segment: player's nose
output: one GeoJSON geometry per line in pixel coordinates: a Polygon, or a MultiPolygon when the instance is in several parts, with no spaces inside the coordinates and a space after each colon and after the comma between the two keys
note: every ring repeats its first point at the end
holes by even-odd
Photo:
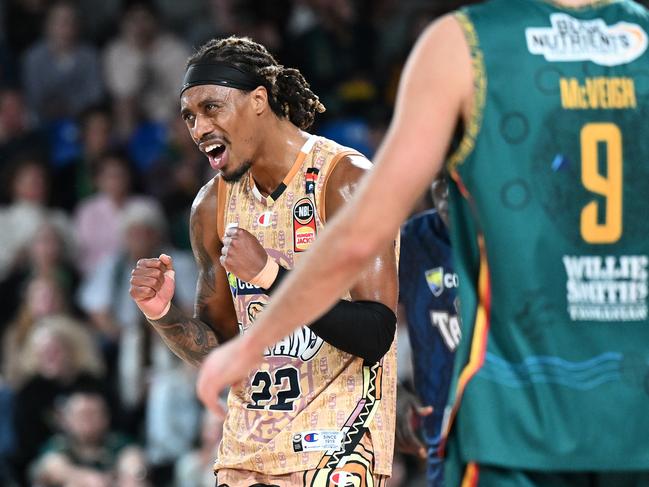
{"type": "Polygon", "coordinates": [[[214,127],[210,120],[207,116],[200,114],[199,113],[196,117],[194,126],[192,131],[192,135],[195,140],[200,142],[207,135],[214,131],[214,127]]]}

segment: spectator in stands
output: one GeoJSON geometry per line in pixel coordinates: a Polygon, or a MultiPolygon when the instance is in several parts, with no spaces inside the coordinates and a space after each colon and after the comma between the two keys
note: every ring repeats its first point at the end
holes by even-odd
{"type": "Polygon", "coordinates": [[[109,110],[102,105],[98,105],[90,108],[81,114],[79,123],[80,133],[80,142],[79,153],[56,168],[53,179],[53,200],[56,205],[70,212],[74,210],[80,200],[94,194],[96,187],[93,179],[101,157],[106,153],[114,149],[116,145],[113,120],[109,110]]]}
{"type": "Polygon", "coordinates": [[[376,40],[376,35],[367,17],[359,14],[352,0],[318,0],[309,2],[312,9],[315,22],[309,25],[296,37],[291,40],[293,59],[327,108],[327,117],[341,114],[344,108],[343,97],[361,98],[368,100],[376,96],[376,88],[372,78],[374,70],[374,59],[366,47],[373,45],[376,40]]]}
{"type": "Polygon", "coordinates": [[[30,334],[37,323],[44,317],[68,314],[67,296],[69,295],[64,288],[61,281],[52,275],[41,275],[30,278],[24,289],[24,297],[18,311],[15,321],[8,325],[2,340],[2,376],[13,387],[19,387],[24,381],[29,372],[24,369],[24,358],[30,334]]]}
{"type": "Polygon", "coordinates": [[[19,264],[21,255],[45,220],[59,228],[61,235],[71,235],[69,218],[61,211],[48,208],[47,204],[50,190],[49,172],[47,167],[38,157],[26,156],[21,156],[10,163],[6,180],[10,197],[10,204],[0,208],[0,224],[3,230],[0,234],[0,279],[5,278],[19,264]]]}
{"type": "Polygon", "coordinates": [[[154,195],[161,201],[169,223],[171,241],[177,248],[190,250],[189,233],[189,218],[191,206],[198,191],[214,174],[210,166],[204,163],[204,155],[200,152],[190,136],[182,119],[179,117],[170,123],[168,142],[164,156],[155,166],[146,179],[148,192],[154,195]]]}
{"type": "Polygon", "coordinates": [[[133,131],[140,117],[159,122],[167,122],[177,116],[178,88],[184,72],[184,67],[189,51],[185,44],[173,35],[162,29],[155,11],[149,2],[133,2],[127,9],[122,17],[119,36],[108,44],[104,53],[104,71],[108,89],[115,102],[114,112],[117,116],[118,130],[122,137],[127,138],[133,131]]]}
{"type": "Polygon", "coordinates": [[[208,0],[207,5],[208,11],[206,15],[194,20],[189,27],[185,35],[189,42],[192,48],[196,49],[203,44],[213,38],[224,37],[240,32],[242,23],[236,7],[236,0],[208,0]]]}
{"type": "Polygon", "coordinates": [[[9,461],[11,455],[15,449],[15,445],[16,439],[13,421],[14,411],[14,393],[12,388],[5,383],[0,374],[0,485],[11,487],[15,485],[11,468],[9,461]]]}
{"type": "Polygon", "coordinates": [[[223,421],[212,412],[208,410],[204,410],[202,416],[199,447],[186,453],[175,464],[174,487],[214,487],[215,475],[213,469],[213,465],[217,449],[222,437],[223,421]]]}
{"type": "Polygon", "coordinates": [[[95,325],[106,337],[115,341],[119,348],[116,367],[119,398],[123,409],[123,418],[129,428],[140,426],[145,405],[148,366],[153,372],[176,368],[178,362],[150,328],[129,295],[130,272],[138,259],[160,254],[164,251],[174,259],[175,277],[177,284],[177,304],[185,309],[191,309],[193,305],[196,272],[193,259],[188,253],[169,248],[167,242],[167,229],[165,217],[160,207],[152,201],[135,201],[127,206],[122,213],[121,224],[124,239],[120,251],[106,258],[82,283],[79,296],[79,303],[95,325]]]}
{"type": "Polygon", "coordinates": [[[141,448],[128,448],[120,453],[115,470],[116,470],[115,486],[120,487],[150,487],[153,485],[162,485],[150,482],[146,456],[141,448]]]}
{"type": "Polygon", "coordinates": [[[151,464],[152,478],[157,486],[164,480],[172,478],[177,459],[191,449],[195,443],[200,425],[201,408],[195,396],[196,368],[177,360],[175,356],[163,368],[159,365],[153,369],[146,407],[145,438],[147,455],[151,464]]]}
{"type": "Polygon", "coordinates": [[[53,120],[75,116],[91,105],[99,102],[103,94],[101,74],[96,51],[90,46],[78,41],[78,21],[76,8],[69,2],[58,2],[48,12],[43,38],[25,52],[23,63],[23,80],[29,105],[42,120],[53,120]]]}
{"type": "MultiPolygon", "coordinates": [[[[44,447],[43,453],[34,464],[31,476],[36,483],[43,486],[98,487],[110,487],[114,485],[120,458],[137,447],[131,445],[126,436],[110,431],[110,413],[103,397],[99,394],[80,391],[71,394],[59,408],[59,433],[48,440],[44,447]]],[[[145,466],[141,466],[141,470],[146,472],[145,466]]]]}
{"type": "Polygon", "coordinates": [[[61,289],[63,296],[63,302],[68,303],[70,297],[75,291],[79,282],[79,275],[71,259],[73,243],[71,235],[63,235],[60,228],[50,221],[42,221],[31,240],[26,243],[26,248],[20,252],[15,264],[6,278],[0,280],[0,330],[5,322],[19,314],[18,321],[23,320],[18,308],[30,282],[38,278],[44,278],[56,281],[56,287],[61,289]]]}
{"type": "Polygon", "coordinates": [[[0,161],[8,161],[13,159],[19,154],[35,148],[40,148],[39,153],[46,155],[48,150],[47,141],[42,131],[36,128],[34,121],[25,105],[23,95],[19,89],[11,88],[0,89],[0,161]]]}
{"type": "Polygon", "coordinates": [[[4,17],[7,41],[16,56],[19,56],[22,52],[33,44],[40,36],[44,25],[49,2],[46,0],[14,0],[12,1],[3,2],[5,8],[4,17]]]}
{"type": "Polygon", "coordinates": [[[99,156],[94,167],[94,185],[97,189],[97,193],[82,200],[77,207],[74,222],[74,232],[78,249],[77,256],[77,262],[83,274],[87,275],[98,266],[103,259],[118,252],[122,241],[120,222],[123,210],[131,203],[139,201],[150,202],[150,198],[132,195],[132,169],[129,161],[124,153],[112,151],[99,156]]]}
{"type": "Polygon", "coordinates": [[[103,364],[92,337],[85,326],[65,315],[43,318],[30,333],[27,342],[27,348],[23,356],[23,366],[28,378],[16,393],[14,424],[16,429],[17,446],[15,454],[15,462],[19,475],[24,474],[26,466],[35,458],[44,443],[55,431],[52,419],[53,409],[58,399],[77,391],[106,391],[106,385],[101,378],[103,373],[103,364]]]}

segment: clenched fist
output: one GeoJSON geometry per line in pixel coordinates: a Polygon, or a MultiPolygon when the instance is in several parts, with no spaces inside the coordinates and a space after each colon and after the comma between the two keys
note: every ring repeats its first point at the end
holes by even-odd
{"type": "Polygon", "coordinates": [[[268,258],[268,254],[256,238],[246,230],[236,227],[231,227],[226,230],[220,260],[223,267],[243,281],[250,282],[265,266],[268,258]]]}
{"type": "Polygon", "coordinates": [[[162,253],[159,258],[140,259],[131,273],[130,286],[130,294],[142,312],[150,319],[157,319],[165,315],[169,308],[175,289],[175,284],[172,257],[162,253]]]}

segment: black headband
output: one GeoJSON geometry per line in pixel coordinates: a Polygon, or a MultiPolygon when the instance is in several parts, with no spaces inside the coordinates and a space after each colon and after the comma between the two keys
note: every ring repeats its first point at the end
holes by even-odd
{"type": "Polygon", "coordinates": [[[218,85],[230,87],[243,90],[250,91],[260,86],[265,86],[265,79],[241,69],[234,65],[226,62],[216,61],[217,62],[194,64],[190,65],[186,71],[180,93],[181,95],[187,89],[194,86],[203,85],[218,85]]]}

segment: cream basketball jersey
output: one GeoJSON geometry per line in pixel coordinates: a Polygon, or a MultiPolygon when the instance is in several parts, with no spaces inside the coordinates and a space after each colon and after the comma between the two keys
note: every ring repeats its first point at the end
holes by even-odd
{"type": "MultiPolygon", "coordinates": [[[[331,346],[305,326],[267,350],[261,367],[231,389],[228,399],[228,413],[215,467],[257,471],[275,475],[318,468],[333,469],[349,461],[363,436],[368,435],[373,449],[375,474],[390,476],[394,437],[396,377],[396,354],[395,343],[379,363],[364,365],[363,360],[331,346]]],[[[290,269],[310,246],[322,228],[325,217],[325,189],[328,177],[342,156],[358,153],[320,137],[310,136],[286,178],[270,196],[263,196],[257,189],[251,176],[232,184],[219,183],[219,231],[222,235],[226,225],[233,224],[249,231],[281,266],[290,269]]],[[[264,291],[229,274],[228,278],[241,333],[253,326],[255,318],[269,300],[264,291]]]]}

